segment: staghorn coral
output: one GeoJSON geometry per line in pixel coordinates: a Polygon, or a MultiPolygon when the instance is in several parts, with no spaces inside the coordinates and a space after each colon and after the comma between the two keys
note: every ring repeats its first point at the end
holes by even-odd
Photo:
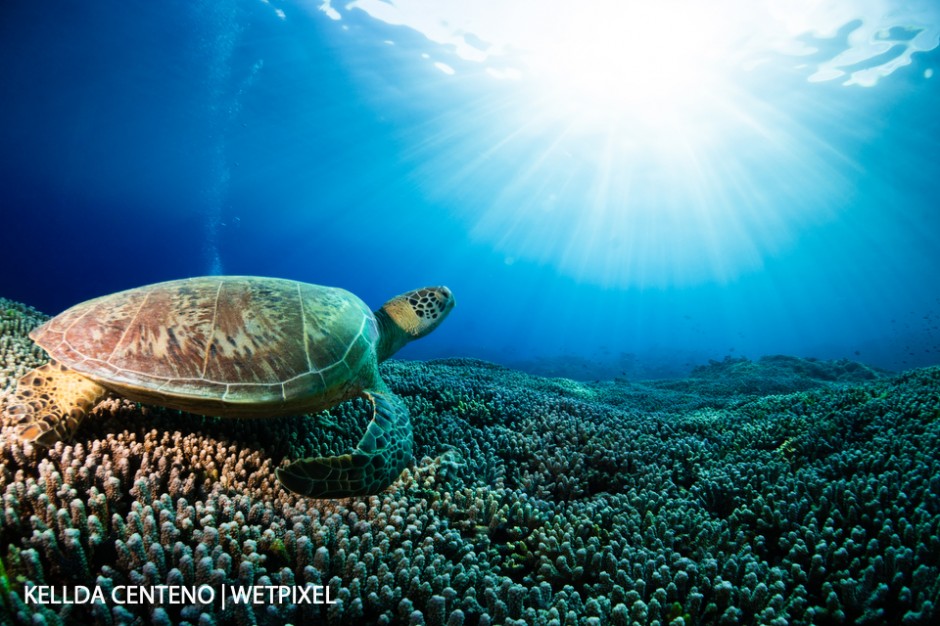
{"type": "MultiPolygon", "coordinates": [[[[338,501],[303,499],[278,488],[272,471],[283,459],[344,449],[354,444],[364,423],[364,405],[350,401],[327,414],[244,422],[195,416],[113,400],[100,404],[74,440],[45,450],[15,441],[7,428],[0,435],[0,486],[4,518],[0,532],[0,623],[131,624],[551,624],[934,624],[940,599],[940,369],[928,369],[866,383],[804,386],[800,392],[776,397],[716,383],[589,384],[539,378],[476,361],[453,360],[428,363],[389,362],[382,374],[413,412],[418,462],[382,496],[338,501]],[[25,585],[97,585],[106,591],[121,585],[327,585],[336,605],[269,603],[228,606],[178,603],[39,606],[23,602],[25,585]]],[[[16,304],[17,320],[3,328],[4,390],[13,377],[41,360],[24,335],[41,317],[16,304]]]]}

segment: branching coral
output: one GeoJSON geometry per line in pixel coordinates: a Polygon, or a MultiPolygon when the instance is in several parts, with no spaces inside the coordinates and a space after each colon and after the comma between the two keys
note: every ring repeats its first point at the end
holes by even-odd
{"type": "MultiPolygon", "coordinates": [[[[672,384],[586,384],[538,378],[476,361],[455,360],[430,363],[389,362],[382,374],[413,412],[418,462],[382,496],[336,501],[304,499],[279,489],[272,472],[284,459],[343,450],[357,442],[367,411],[363,404],[351,401],[324,415],[241,422],[194,416],[117,400],[101,403],[74,440],[43,449],[17,442],[8,428],[0,434],[0,487],[3,521],[0,531],[0,622],[15,624],[281,624],[285,623],[474,625],[497,624],[932,624],[940,617],[940,418],[940,368],[845,386],[818,386],[788,395],[768,396],[672,384]],[[93,585],[108,591],[123,585],[325,585],[335,605],[277,602],[229,605],[190,603],[129,604],[103,603],[42,606],[24,602],[29,585],[93,585]]],[[[1,389],[42,358],[24,336],[41,317],[11,304],[16,317],[3,328],[1,389]]]]}

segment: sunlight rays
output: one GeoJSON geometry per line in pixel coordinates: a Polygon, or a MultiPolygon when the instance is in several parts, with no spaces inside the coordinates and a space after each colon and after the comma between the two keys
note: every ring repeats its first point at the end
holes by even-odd
{"type": "MultiPolygon", "coordinates": [[[[824,139],[841,115],[832,84],[810,83],[840,78],[848,85],[870,85],[903,65],[913,51],[931,48],[936,25],[915,11],[907,31],[885,30],[903,17],[884,12],[881,0],[865,0],[863,27],[851,26],[852,6],[804,1],[799,16],[778,1],[717,0],[706,5],[685,0],[644,1],[592,0],[551,11],[528,0],[507,3],[405,0],[355,0],[345,9],[361,11],[380,22],[417,31],[428,38],[428,49],[416,51],[431,67],[449,67],[437,114],[409,130],[407,153],[417,185],[441,207],[461,217],[473,237],[499,251],[509,264],[520,258],[553,266],[558,272],[596,285],[652,287],[730,281],[756,270],[795,241],[804,229],[828,221],[844,209],[858,171],[850,155],[839,153],[824,139]],[[878,66],[879,50],[906,41],[904,53],[878,66]],[[858,40],[860,32],[881,40],[871,46],[858,40]],[[807,90],[819,91],[801,98],[792,95],[807,90]],[[852,43],[854,52],[838,48],[852,43]]],[[[327,0],[320,10],[336,11],[327,0]]]]}
{"type": "Polygon", "coordinates": [[[842,160],[817,149],[812,132],[792,117],[747,101],[747,95],[738,93],[708,111],[709,124],[700,127],[690,122],[656,128],[615,119],[595,128],[557,112],[550,101],[529,98],[523,84],[500,92],[509,104],[498,109],[526,108],[526,117],[479,118],[472,107],[461,107],[427,123],[417,134],[431,138],[413,152],[418,182],[437,202],[462,215],[475,238],[488,242],[508,259],[523,258],[554,265],[560,272],[590,283],[652,287],[706,281],[727,281],[760,267],[766,257],[786,246],[800,228],[832,218],[849,183],[842,160]]]}

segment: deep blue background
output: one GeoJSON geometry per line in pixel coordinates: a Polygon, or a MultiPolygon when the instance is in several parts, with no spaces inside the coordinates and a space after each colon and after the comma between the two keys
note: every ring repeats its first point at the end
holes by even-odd
{"type": "MultiPolygon", "coordinates": [[[[441,330],[402,352],[405,357],[477,356],[575,376],[679,374],[710,358],[785,353],[799,356],[848,357],[895,370],[940,362],[939,127],[940,78],[924,79],[924,69],[939,67],[936,49],[869,89],[821,85],[799,93],[807,124],[852,155],[856,165],[844,168],[854,187],[836,218],[807,227],[792,244],[764,258],[763,267],[718,281],[652,286],[610,286],[567,276],[546,260],[513,259],[472,233],[462,187],[444,201],[422,185],[414,171],[435,155],[430,149],[456,118],[472,129],[487,125],[486,113],[473,111],[474,97],[487,85],[415,67],[406,45],[385,46],[383,27],[354,12],[345,16],[346,31],[317,11],[294,11],[283,21],[265,4],[80,2],[65,3],[5,2],[0,11],[0,204],[2,208],[0,294],[53,314],[83,299],[147,283],[221,270],[230,274],[270,275],[346,287],[375,307],[394,294],[426,284],[448,284],[458,297],[458,307],[441,330]],[[465,118],[450,116],[459,101],[465,118]]],[[[513,162],[499,165],[503,178],[465,183],[492,192],[513,174],[513,162]]],[[[387,27],[399,42],[421,44],[420,36],[387,27]]],[[[792,85],[806,85],[805,76],[791,75],[792,85]]]]}

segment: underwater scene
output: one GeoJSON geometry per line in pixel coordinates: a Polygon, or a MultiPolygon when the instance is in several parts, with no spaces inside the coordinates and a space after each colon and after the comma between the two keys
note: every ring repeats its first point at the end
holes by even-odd
{"type": "Polygon", "coordinates": [[[576,3],[527,0],[218,0],[43,3],[9,0],[0,7],[0,247],[7,260],[0,276],[0,625],[360,625],[495,626],[940,625],[940,86],[940,6],[932,0],[586,0],[576,3]]]}

